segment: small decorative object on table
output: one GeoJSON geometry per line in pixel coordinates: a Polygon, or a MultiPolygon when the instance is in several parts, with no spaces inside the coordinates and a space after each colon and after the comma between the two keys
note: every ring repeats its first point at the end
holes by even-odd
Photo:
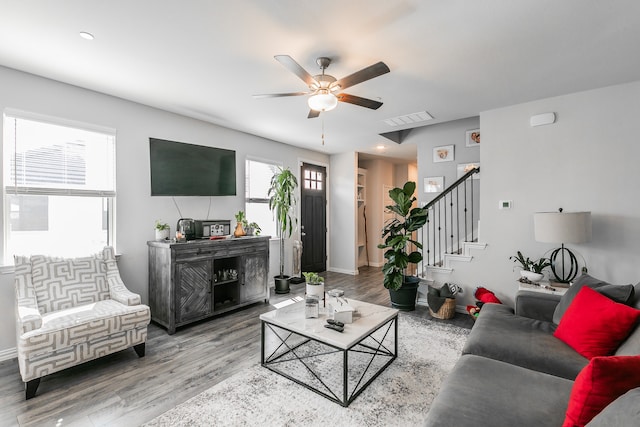
{"type": "Polygon", "coordinates": [[[247,234],[244,228],[244,226],[246,222],[246,217],[244,211],[240,210],[235,214],[235,218],[237,222],[237,224],[233,234],[235,238],[236,237],[241,237],[246,235],[247,234]]]}
{"type": "Polygon", "coordinates": [[[170,237],[170,227],[167,223],[163,223],[159,221],[161,220],[156,220],[155,227],[155,240],[159,241],[164,240],[168,240],[170,237]]]}
{"type": "Polygon", "coordinates": [[[512,260],[516,263],[520,264],[521,272],[520,270],[521,277],[525,278],[531,282],[537,282],[541,281],[545,277],[542,273],[543,269],[551,265],[550,260],[544,257],[534,261],[527,257],[525,258],[521,252],[522,251],[517,251],[517,255],[508,258],[512,260]]]}
{"type": "Polygon", "coordinates": [[[323,304],[326,305],[324,291],[324,278],[320,276],[314,272],[303,272],[306,282],[306,295],[316,295],[318,298],[323,300],[323,304]]]}
{"type": "Polygon", "coordinates": [[[305,318],[318,318],[319,314],[319,299],[317,295],[307,295],[305,299],[305,318]]]}

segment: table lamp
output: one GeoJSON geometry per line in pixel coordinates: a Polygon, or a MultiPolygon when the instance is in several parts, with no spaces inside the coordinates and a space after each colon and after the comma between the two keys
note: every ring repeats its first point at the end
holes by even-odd
{"type": "Polygon", "coordinates": [[[552,243],[560,243],[561,247],[554,250],[549,258],[551,263],[551,269],[557,281],[561,283],[568,283],[576,277],[578,270],[578,263],[575,254],[563,245],[566,243],[584,243],[590,241],[592,236],[591,212],[563,212],[561,207],[558,212],[540,212],[534,214],[534,226],[535,240],[539,242],[552,243]]]}

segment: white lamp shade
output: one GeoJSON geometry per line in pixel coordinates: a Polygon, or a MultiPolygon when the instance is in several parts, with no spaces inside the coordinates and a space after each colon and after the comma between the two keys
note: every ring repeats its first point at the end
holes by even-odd
{"type": "Polygon", "coordinates": [[[308,104],[311,109],[317,111],[329,111],[333,109],[337,106],[338,101],[336,96],[325,89],[319,89],[318,93],[308,98],[308,104]]]}
{"type": "Polygon", "coordinates": [[[592,224],[590,212],[542,212],[534,214],[534,226],[535,240],[539,242],[552,243],[584,243],[590,241],[592,237],[592,224]]]}

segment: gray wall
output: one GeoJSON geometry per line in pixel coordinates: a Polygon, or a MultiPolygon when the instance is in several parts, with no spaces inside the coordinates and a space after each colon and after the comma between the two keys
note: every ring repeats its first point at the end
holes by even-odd
{"type": "MultiPolygon", "coordinates": [[[[593,237],[591,242],[569,246],[583,256],[592,275],[617,284],[636,283],[640,280],[640,270],[637,263],[640,255],[640,205],[637,168],[640,157],[640,145],[638,141],[637,122],[640,115],[640,81],[628,84],[615,86],[536,101],[481,113],[480,118],[482,132],[481,155],[481,223],[480,240],[488,245],[484,251],[478,251],[473,262],[456,266],[451,280],[472,291],[477,286],[482,285],[494,290],[503,301],[512,304],[518,287],[518,273],[509,257],[519,250],[533,258],[542,257],[559,245],[539,243],[534,240],[533,213],[541,211],[554,211],[561,207],[566,211],[592,211],[593,237]],[[554,111],[558,116],[555,124],[538,127],[530,127],[530,116],[554,111]],[[513,207],[509,210],[498,210],[499,200],[513,200],[513,207]]],[[[472,292],[467,292],[459,305],[473,302],[472,292]]]]}
{"type": "Polygon", "coordinates": [[[357,274],[357,219],[356,197],[357,153],[353,152],[330,155],[330,165],[331,173],[329,185],[329,204],[330,208],[328,213],[330,225],[330,233],[328,254],[330,261],[328,270],[348,274],[357,274]]]}
{"type": "Polygon", "coordinates": [[[418,150],[418,201],[425,203],[430,201],[440,193],[425,193],[423,185],[425,177],[444,176],[444,188],[448,187],[457,180],[457,164],[480,162],[480,147],[465,147],[465,131],[479,128],[479,116],[425,127],[414,130],[406,141],[417,144],[418,150]],[[433,148],[447,145],[455,145],[454,160],[450,162],[433,162],[433,148]]]}
{"type": "MultiPolygon", "coordinates": [[[[303,158],[307,161],[328,164],[328,155],[301,149],[119,99],[6,68],[0,67],[0,109],[11,108],[115,128],[117,132],[117,252],[122,255],[119,264],[123,279],[130,289],[142,295],[143,301],[147,301],[147,252],[146,241],[154,238],[154,223],[157,218],[168,222],[174,231],[179,216],[171,197],[150,197],[148,138],[155,137],[237,150],[237,197],[213,197],[210,218],[234,220],[234,213],[244,208],[244,161],[247,155],[284,162],[295,174],[299,175],[298,160],[303,158]]],[[[11,354],[15,346],[13,274],[10,269],[2,269],[0,276],[0,360],[11,354]]],[[[195,218],[205,218],[209,205],[209,197],[177,197],[177,202],[183,215],[195,218]]],[[[271,241],[270,277],[278,273],[278,241],[271,241]]],[[[287,272],[291,269],[291,239],[287,246],[287,272]]]]}

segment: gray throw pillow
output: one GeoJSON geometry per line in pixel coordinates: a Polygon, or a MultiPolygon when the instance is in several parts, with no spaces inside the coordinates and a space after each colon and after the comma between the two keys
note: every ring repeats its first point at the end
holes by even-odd
{"type": "Polygon", "coordinates": [[[567,291],[561,298],[553,314],[553,322],[558,325],[562,317],[574,298],[583,286],[587,286],[593,289],[615,301],[626,304],[634,295],[634,289],[633,285],[613,285],[591,276],[587,274],[583,274],[571,285],[567,291]]]}
{"type": "Polygon", "coordinates": [[[616,399],[606,407],[587,424],[587,427],[621,427],[636,426],[640,425],[640,410],[638,407],[638,401],[640,401],[640,387],[629,391],[616,399]]]}

